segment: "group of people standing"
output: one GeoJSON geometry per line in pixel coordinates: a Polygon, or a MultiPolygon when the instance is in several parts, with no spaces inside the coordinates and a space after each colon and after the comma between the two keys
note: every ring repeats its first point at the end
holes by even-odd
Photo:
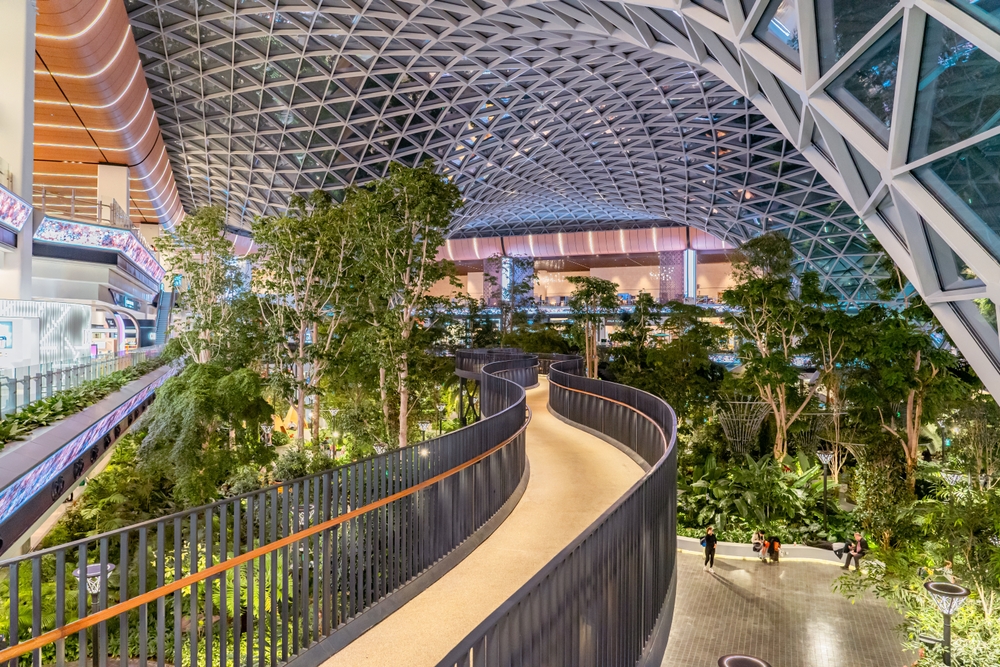
{"type": "MultiPolygon", "coordinates": [[[[763,530],[756,530],[752,538],[752,546],[753,550],[763,562],[778,563],[781,545],[779,538],[775,536],[766,536],[763,530]]],[[[868,543],[860,533],[855,532],[853,541],[847,542],[843,548],[843,553],[846,557],[846,562],[842,567],[848,571],[853,558],[856,570],[860,570],[860,561],[868,551],[868,543]]],[[[714,574],[714,561],[718,539],[714,532],[713,526],[708,526],[705,534],[701,539],[701,545],[705,550],[704,570],[714,574]]],[[[838,549],[837,556],[842,555],[838,549]]]]}

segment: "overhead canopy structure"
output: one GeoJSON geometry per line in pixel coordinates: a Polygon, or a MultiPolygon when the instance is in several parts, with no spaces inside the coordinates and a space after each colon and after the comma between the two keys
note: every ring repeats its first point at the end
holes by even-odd
{"type": "Polygon", "coordinates": [[[291,192],[338,188],[382,175],[390,161],[414,162],[432,156],[462,189],[467,203],[453,230],[453,238],[683,225],[701,228],[732,244],[773,228],[787,231],[801,256],[845,301],[874,298],[867,235],[875,235],[930,302],[944,325],[994,391],[1000,394],[1000,339],[974,299],[1000,299],[1000,7],[996,0],[912,0],[644,0],[626,3],[589,0],[505,3],[498,0],[352,3],[339,0],[125,0],[184,207],[225,204],[235,224],[282,208],[291,192]]]}

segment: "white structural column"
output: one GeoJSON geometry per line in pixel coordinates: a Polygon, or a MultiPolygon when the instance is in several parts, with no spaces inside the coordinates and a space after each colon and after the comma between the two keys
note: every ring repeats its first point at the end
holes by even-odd
{"type": "MultiPolygon", "coordinates": [[[[11,190],[29,203],[32,199],[34,96],[34,40],[36,9],[34,0],[0,0],[0,70],[0,140],[0,158],[12,177],[11,190]]],[[[0,253],[0,299],[31,299],[31,268],[33,225],[29,219],[18,236],[16,251],[0,253]]]]}
{"type": "Polygon", "coordinates": [[[697,297],[697,251],[693,249],[689,248],[684,251],[683,261],[684,265],[684,297],[688,299],[692,299],[697,297]]]}
{"type": "Polygon", "coordinates": [[[99,164],[98,171],[97,198],[102,210],[102,217],[107,215],[107,211],[111,210],[113,202],[127,215],[129,207],[130,196],[129,189],[129,169],[126,165],[99,164]]]}

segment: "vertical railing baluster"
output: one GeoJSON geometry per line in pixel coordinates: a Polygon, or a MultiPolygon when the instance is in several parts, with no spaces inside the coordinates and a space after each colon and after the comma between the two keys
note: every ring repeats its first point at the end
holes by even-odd
{"type": "MultiPolygon", "coordinates": [[[[225,572],[219,579],[220,620],[219,629],[219,645],[220,667],[227,667],[228,657],[228,622],[229,612],[228,583],[229,573],[225,572]]],[[[230,503],[225,503],[220,507],[219,518],[219,561],[224,562],[228,560],[228,508],[230,503]]]]}
{"type": "MultiPolygon", "coordinates": [[[[129,530],[120,532],[119,546],[120,550],[118,567],[119,579],[119,602],[125,602],[128,598],[129,546],[129,530]]],[[[119,641],[120,667],[127,667],[128,657],[128,632],[129,626],[127,612],[119,615],[119,641]]]]}
{"type": "MultiPolygon", "coordinates": [[[[210,667],[214,665],[214,627],[213,623],[214,611],[214,591],[215,585],[212,577],[204,581],[203,587],[205,600],[205,629],[204,633],[205,653],[205,667],[210,667]]],[[[204,521],[205,569],[210,568],[213,564],[213,556],[214,552],[213,535],[214,513],[211,506],[205,512],[204,521]]]]}
{"type": "MultiPolygon", "coordinates": [[[[55,556],[55,627],[61,627],[65,625],[66,599],[66,552],[64,548],[59,548],[55,556]]],[[[65,667],[65,639],[61,637],[56,640],[56,667],[65,667]]]]}
{"type": "MultiPolygon", "coordinates": [[[[41,580],[41,557],[37,556],[31,559],[32,593],[32,638],[41,635],[42,617],[41,580]]],[[[41,663],[41,649],[35,649],[32,653],[32,663],[33,667],[40,667],[41,663]]]]}
{"type": "MultiPolygon", "coordinates": [[[[166,643],[166,596],[159,596],[157,600],[157,622],[156,637],[157,667],[165,667],[166,643]]],[[[166,523],[162,521],[157,523],[156,577],[157,587],[162,587],[165,583],[165,560],[166,550],[165,543],[166,523]]]]}
{"type": "MultiPolygon", "coordinates": [[[[140,596],[146,593],[148,557],[149,559],[147,539],[149,531],[145,525],[138,529],[138,543],[136,556],[138,573],[136,594],[140,596]]],[[[143,603],[138,610],[138,663],[140,667],[147,667],[148,643],[148,603],[143,603]]]]}

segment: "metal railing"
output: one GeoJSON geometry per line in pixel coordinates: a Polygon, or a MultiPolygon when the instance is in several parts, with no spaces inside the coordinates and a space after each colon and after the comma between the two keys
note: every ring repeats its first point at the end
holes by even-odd
{"type": "Polygon", "coordinates": [[[507,359],[519,359],[529,357],[523,351],[517,348],[478,348],[474,349],[463,349],[455,351],[455,361],[456,373],[460,375],[479,376],[483,368],[487,364],[507,359]]]}
{"type": "Polygon", "coordinates": [[[143,237],[138,227],[132,221],[126,210],[115,199],[109,203],[98,201],[95,188],[75,188],[71,187],[55,188],[48,186],[35,186],[33,190],[34,205],[46,215],[73,221],[117,228],[132,232],[138,241],[152,253],[152,249],[143,237]]]}
{"type": "Polygon", "coordinates": [[[500,376],[511,369],[502,362],[482,375],[483,394],[490,396],[491,417],[440,437],[311,476],[0,563],[0,600],[9,600],[10,619],[0,618],[0,634],[13,638],[13,647],[0,650],[0,664],[66,665],[149,665],[255,667],[281,664],[322,642],[319,654],[347,638],[355,637],[428,584],[426,575],[499,513],[522,486],[526,467],[524,431],[528,419],[524,389],[500,376]]]}
{"type": "Polygon", "coordinates": [[[445,667],[531,666],[600,667],[607,665],[659,665],[666,647],[676,589],[676,418],[671,407],[657,397],[627,386],[578,376],[584,363],[579,359],[554,363],[549,370],[550,408],[564,419],[606,436],[628,451],[648,469],[643,478],[630,488],[615,504],[463,640],[438,666],[445,667]]]}
{"type": "Polygon", "coordinates": [[[0,370],[0,419],[14,413],[34,402],[51,396],[56,392],[77,387],[85,382],[97,379],[157,357],[162,351],[162,345],[137,349],[123,355],[105,355],[95,358],[86,358],[0,370]]]}

